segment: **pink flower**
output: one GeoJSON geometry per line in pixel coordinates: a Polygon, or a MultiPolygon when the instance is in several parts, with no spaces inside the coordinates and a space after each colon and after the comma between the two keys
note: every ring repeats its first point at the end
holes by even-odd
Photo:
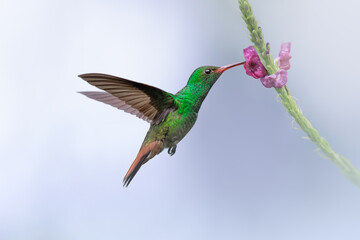
{"type": "Polygon", "coordinates": [[[247,75],[249,75],[257,79],[260,78],[261,83],[268,88],[274,87],[279,88],[283,87],[287,82],[287,72],[290,68],[289,60],[291,59],[290,51],[291,47],[291,43],[289,42],[287,43],[282,43],[279,55],[276,59],[279,70],[274,74],[268,75],[265,68],[261,62],[259,57],[255,49],[251,46],[243,50],[244,55],[246,62],[244,66],[247,75]]]}
{"type": "Polygon", "coordinates": [[[270,88],[272,87],[279,88],[283,87],[287,82],[287,71],[283,69],[281,69],[277,71],[276,74],[268,75],[260,79],[261,82],[265,87],[270,88]]]}
{"type": "Polygon", "coordinates": [[[253,46],[251,46],[249,47],[244,49],[243,51],[246,63],[244,65],[245,70],[247,75],[251,76],[256,79],[263,77],[267,75],[267,72],[265,68],[261,62],[259,57],[256,51],[253,46]]]}
{"type": "Polygon", "coordinates": [[[283,43],[281,44],[281,48],[278,59],[276,58],[278,66],[281,69],[288,70],[290,69],[290,65],[289,61],[291,57],[290,53],[291,43],[289,42],[287,43],[283,43]]]}

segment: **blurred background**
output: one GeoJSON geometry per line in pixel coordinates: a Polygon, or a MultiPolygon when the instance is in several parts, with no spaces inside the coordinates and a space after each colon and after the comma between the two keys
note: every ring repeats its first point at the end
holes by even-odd
{"type": "MultiPolygon", "coordinates": [[[[259,81],[248,77],[242,67],[231,69],[222,75],[204,102],[195,126],[178,146],[176,154],[170,158],[165,151],[143,166],[128,188],[122,188],[122,179],[136,155],[149,125],[138,118],[80,95],[77,91],[97,90],[76,76],[83,73],[94,72],[111,74],[152,85],[173,93],[182,88],[195,68],[205,65],[221,66],[243,60],[242,49],[251,45],[249,35],[241,17],[237,0],[131,1],[90,1],[0,0],[0,84],[0,240],[25,239],[215,239],[300,239],[359,239],[360,190],[346,179],[335,165],[315,153],[316,146],[302,137],[306,134],[292,126],[292,119],[280,103],[275,90],[264,88],[259,81]]],[[[277,57],[281,42],[292,41],[292,67],[288,73],[288,87],[306,116],[337,152],[347,157],[360,169],[359,126],[359,72],[360,2],[352,0],[336,1],[309,1],[262,0],[250,2],[267,41],[271,42],[272,54],[277,57]]]]}

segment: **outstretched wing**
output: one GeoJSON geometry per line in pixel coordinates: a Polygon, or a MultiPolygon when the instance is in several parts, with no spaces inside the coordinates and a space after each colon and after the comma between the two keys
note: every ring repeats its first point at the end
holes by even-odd
{"type": "Polygon", "coordinates": [[[132,114],[153,124],[157,124],[163,121],[169,113],[173,111],[177,108],[174,99],[174,95],[157,88],[144,84],[136,82],[110,75],[94,73],[84,74],[78,76],[90,84],[99,88],[107,92],[79,92],[86,96],[95,100],[105,103],[132,114]]]}

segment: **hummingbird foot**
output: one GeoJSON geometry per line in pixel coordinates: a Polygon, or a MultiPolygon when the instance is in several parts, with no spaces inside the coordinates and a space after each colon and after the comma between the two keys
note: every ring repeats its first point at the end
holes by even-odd
{"type": "Polygon", "coordinates": [[[168,150],[168,154],[171,156],[175,154],[177,146],[178,145],[172,145],[174,146],[170,146],[168,150]]]}

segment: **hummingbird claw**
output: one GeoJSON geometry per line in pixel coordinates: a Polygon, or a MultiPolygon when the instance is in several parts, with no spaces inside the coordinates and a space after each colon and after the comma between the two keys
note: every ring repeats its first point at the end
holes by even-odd
{"type": "Polygon", "coordinates": [[[177,145],[172,145],[174,146],[170,146],[168,150],[168,154],[171,156],[175,154],[177,145]]]}

